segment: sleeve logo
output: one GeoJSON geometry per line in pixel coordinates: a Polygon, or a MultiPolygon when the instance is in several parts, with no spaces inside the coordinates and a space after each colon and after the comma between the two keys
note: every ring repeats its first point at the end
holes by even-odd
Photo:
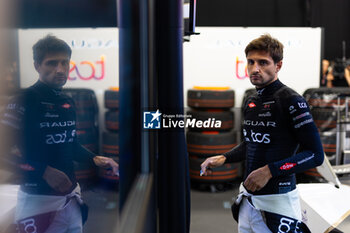
{"type": "Polygon", "coordinates": [[[307,104],[304,102],[298,102],[299,109],[300,108],[307,108],[307,104]]]}
{"type": "Polygon", "coordinates": [[[296,166],[298,164],[294,163],[286,163],[280,167],[280,170],[289,170],[296,166]]]}

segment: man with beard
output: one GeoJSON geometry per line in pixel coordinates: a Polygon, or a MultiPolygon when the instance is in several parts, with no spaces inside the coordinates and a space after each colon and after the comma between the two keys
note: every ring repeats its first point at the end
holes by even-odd
{"type": "Polygon", "coordinates": [[[283,45],[276,39],[268,35],[263,35],[248,44],[245,50],[247,61],[247,68],[251,83],[256,87],[257,93],[248,98],[242,107],[244,116],[243,127],[243,142],[229,152],[208,158],[201,164],[201,176],[210,174],[210,169],[229,163],[245,160],[246,167],[243,183],[240,188],[240,192],[232,208],[234,217],[238,222],[239,232],[243,233],[252,232],[258,233],[273,232],[309,232],[305,224],[301,222],[301,213],[298,192],[297,194],[295,173],[304,171],[322,164],[324,155],[318,131],[314,123],[307,103],[301,96],[278,80],[278,73],[282,67],[283,55],[283,45]]]}
{"type": "Polygon", "coordinates": [[[92,162],[99,167],[110,168],[114,174],[118,175],[118,164],[110,158],[96,155],[84,148],[77,142],[76,129],[76,115],[74,101],[61,91],[68,79],[70,60],[72,51],[65,42],[51,35],[48,35],[36,43],[33,47],[34,66],[39,75],[39,80],[32,86],[26,89],[7,106],[2,123],[16,139],[16,145],[21,156],[18,166],[23,174],[23,181],[19,189],[15,218],[17,226],[19,232],[58,233],[64,232],[77,233],[82,232],[82,226],[87,217],[87,206],[82,202],[80,188],[74,173],[73,161],[82,162],[92,162]]]}

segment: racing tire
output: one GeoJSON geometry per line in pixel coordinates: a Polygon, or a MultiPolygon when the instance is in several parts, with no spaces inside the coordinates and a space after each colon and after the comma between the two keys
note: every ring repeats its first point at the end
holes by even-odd
{"type": "Polygon", "coordinates": [[[77,139],[79,143],[87,149],[96,154],[99,152],[99,145],[98,130],[94,128],[90,128],[92,129],[80,129],[76,131],[77,135],[77,139]]]}
{"type": "Polygon", "coordinates": [[[187,131],[187,144],[188,152],[192,154],[197,155],[201,157],[207,157],[213,155],[222,154],[230,150],[237,145],[236,133],[235,131],[223,132],[219,132],[215,131],[211,132],[209,131],[201,132],[187,131]]]}
{"type": "Polygon", "coordinates": [[[114,132],[103,132],[102,139],[102,154],[108,157],[118,157],[119,155],[119,134],[114,132]]]}
{"type": "Polygon", "coordinates": [[[232,90],[200,90],[190,89],[187,93],[187,104],[189,107],[198,108],[223,108],[225,109],[234,107],[235,96],[235,92],[232,90]]]}
{"type": "Polygon", "coordinates": [[[119,91],[113,90],[106,90],[104,94],[104,97],[105,107],[109,109],[118,109],[119,107],[119,91]]]}
{"type": "Polygon", "coordinates": [[[72,98],[75,104],[76,110],[76,123],[77,129],[88,129],[92,127],[98,127],[98,108],[97,99],[95,94],[93,90],[88,89],[84,89],[66,88],[68,89],[63,89],[63,93],[72,98]]]}
{"type": "Polygon", "coordinates": [[[191,181],[203,183],[225,183],[233,180],[239,177],[239,167],[240,163],[228,163],[216,168],[212,168],[212,174],[205,176],[200,176],[200,172],[201,168],[200,166],[205,160],[205,158],[201,158],[190,154],[189,159],[189,169],[191,181]]]}
{"type": "Polygon", "coordinates": [[[105,113],[105,126],[107,130],[114,131],[118,131],[119,129],[119,112],[114,110],[110,110],[105,113]]]}

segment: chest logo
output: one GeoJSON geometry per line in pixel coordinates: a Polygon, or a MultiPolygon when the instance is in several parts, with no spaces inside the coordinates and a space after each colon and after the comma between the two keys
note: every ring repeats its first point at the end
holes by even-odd
{"type": "Polygon", "coordinates": [[[256,126],[269,127],[276,127],[276,122],[270,121],[258,121],[248,120],[244,120],[244,125],[256,126]]]}
{"type": "Polygon", "coordinates": [[[252,108],[256,107],[255,103],[252,102],[248,104],[249,108],[252,108]]]}
{"type": "Polygon", "coordinates": [[[61,106],[64,108],[68,109],[72,106],[70,104],[66,103],[61,106]]]}
{"type": "Polygon", "coordinates": [[[251,138],[253,142],[262,143],[269,144],[271,142],[270,138],[270,134],[267,134],[257,133],[252,130],[251,131],[251,138]]]}
{"type": "Polygon", "coordinates": [[[271,117],[272,116],[271,112],[265,112],[267,113],[261,113],[257,115],[260,117],[271,117]]]}

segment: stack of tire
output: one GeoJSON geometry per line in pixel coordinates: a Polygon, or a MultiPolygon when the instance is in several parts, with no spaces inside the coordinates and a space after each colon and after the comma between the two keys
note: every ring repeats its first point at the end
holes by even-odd
{"type": "Polygon", "coordinates": [[[202,127],[192,127],[188,129],[186,137],[189,156],[190,175],[192,184],[216,185],[217,187],[221,187],[225,184],[233,180],[238,177],[239,164],[226,164],[220,167],[212,169],[212,174],[208,176],[200,176],[200,165],[208,157],[221,154],[230,150],[237,145],[236,133],[234,130],[234,112],[230,110],[234,105],[234,99],[235,95],[234,91],[227,88],[194,88],[187,91],[187,104],[190,108],[187,113],[188,120],[196,119],[196,122],[201,121],[209,123],[206,128],[202,127]],[[221,121],[221,128],[215,128],[215,124],[212,123],[217,121],[221,121]]]}
{"type": "MultiPolygon", "coordinates": [[[[104,96],[104,103],[107,110],[105,113],[105,127],[106,131],[102,135],[102,154],[113,159],[118,162],[119,160],[119,110],[118,112],[119,106],[119,90],[116,88],[105,91],[104,96]]],[[[119,176],[112,175],[110,170],[100,168],[98,173],[100,178],[100,182],[109,188],[116,189],[118,185],[119,181],[119,176]]]]}
{"type": "MultiPolygon", "coordinates": [[[[76,108],[76,119],[77,139],[80,144],[87,149],[94,153],[98,154],[99,142],[98,111],[98,106],[96,96],[93,90],[87,89],[82,89],[68,88],[63,90],[66,95],[70,96],[73,100],[75,104],[76,108]]],[[[87,187],[92,184],[96,181],[96,167],[93,162],[89,163],[80,163],[74,162],[75,173],[76,177],[79,182],[83,187],[87,187]]]]}
{"type": "MultiPolygon", "coordinates": [[[[345,88],[338,87],[336,88],[312,88],[305,91],[303,95],[310,107],[310,110],[313,117],[315,123],[319,131],[325,154],[333,165],[335,164],[336,146],[337,122],[338,100],[338,96],[341,94],[350,94],[350,88],[345,88]]],[[[307,171],[304,174],[315,177],[320,177],[320,175],[316,169],[311,169],[307,171]]],[[[342,114],[345,109],[344,102],[345,104],[345,97],[340,97],[340,102],[342,114]]]]}

